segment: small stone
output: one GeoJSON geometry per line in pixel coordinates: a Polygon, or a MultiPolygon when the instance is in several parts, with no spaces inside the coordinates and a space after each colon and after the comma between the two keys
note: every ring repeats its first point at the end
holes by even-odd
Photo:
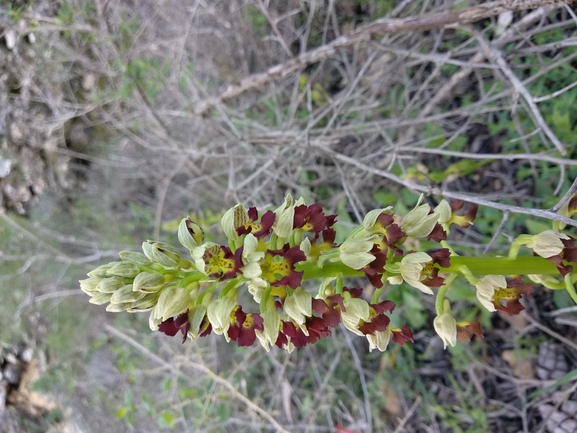
{"type": "Polygon", "coordinates": [[[16,45],[17,37],[16,33],[12,30],[7,30],[4,35],[6,45],[9,50],[10,50],[14,49],[15,45],[16,45]]]}
{"type": "Polygon", "coordinates": [[[4,178],[8,176],[11,172],[12,165],[12,161],[7,159],[4,159],[0,157],[0,178],[4,178]]]}
{"type": "Polygon", "coordinates": [[[81,87],[86,91],[87,91],[91,90],[94,86],[96,82],[96,78],[95,74],[90,73],[86,73],[88,74],[85,74],[81,82],[81,87]]]}
{"type": "Polygon", "coordinates": [[[19,362],[15,354],[14,354],[10,352],[6,354],[5,359],[6,362],[14,365],[19,363],[19,362]]]}
{"type": "Polygon", "coordinates": [[[15,143],[19,143],[23,141],[25,137],[25,136],[20,126],[17,122],[15,122],[10,125],[10,136],[15,143]]]}
{"type": "Polygon", "coordinates": [[[7,383],[11,385],[17,385],[19,382],[21,377],[22,369],[21,365],[14,365],[12,364],[7,366],[4,370],[4,377],[7,383]]]}
{"type": "Polygon", "coordinates": [[[32,360],[33,355],[33,351],[34,352],[32,348],[28,347],[29,348],[24,349],[21,354],[20,357],[23,362],[28,363],[32,360]]]}

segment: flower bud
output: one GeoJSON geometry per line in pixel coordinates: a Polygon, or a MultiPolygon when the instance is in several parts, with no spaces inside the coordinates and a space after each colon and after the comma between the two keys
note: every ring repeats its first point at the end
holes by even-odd
{"type": "Polygon", "coordinates": [[[107,312],[117,313],[126,311],[129,308],[131,304],[130,302],[128,303],[115,303],[117,304],[111,303],[105,307],[107,312]]]}
{"type": "Polygon", "coordinates": [[[133,278],[137,276],[140,272],[140,268],[136,264],[129,262],[118,262],[107,271],[107,276],[115,276],[127,278],[133,278]]]}
{"type": "Polygon", "coordinates": [[[110,262],[112,263],[105,264],[98,267],[92,271],[87,274],[90,277],[106,277],[108,269],[109,269],[117,263],[120,263],[118,262],[110,262]]]}
{"type": "Polygon", "coordinates": [[[111,293],[107,293],[99,292],[89,299],[89,302],[96,305],[101,305],[109,302],[112,295],[111,293]]]}
{"type": "Polygon", "coordinates": [[[178,232],[178,237],[179,241],[183,246],[189,250],[193,249],[204,242],[204,233],[200,226],[191,220],[187,217],[182,219],[179,225],[178,232]]]}
{"type": "Polygon", "coordinates": [[[181,257],[177,250],[173,247],[165,243],[161,242],[148,241],[143,243],[142,247],[145,255],[152,261],[156,262],[163,266],[170,268],[177,267],[181,257]]]}
{"type": "Polygon", "coordinates": [[[145,293],[137,292],[133,292],[131,284],[125,285],[120,288],[113,293],[109,303],[116,304],[132,303],[142,299],[145,295],[145,293]]]}
{"type": "Polygon", "coordinates": [[[91,296],[98,292],[98,284],[104,279],[101,277],[92,277],[87,279],[81,280],[79,281],[81,290],[90,295],[91,296]]]}
{"type": "Polygon", "coordinates": [[[153,293],[157,292],[160,288],[164,286],[165,282],[163,275],[157,272],[140,272],[135,278],[133,284],[133,291],[138,292],[153,293]]]}
{"type": "Polygon", "coordinates": [[[157,307],[159,316],[163,321],[181,314],[188,310],[190,306],[190,298],[189,291],[183,288],[171,287],[173,288],[167,288],[162,291],[158,300],[157,307]]]}
{"type": "Polygon", "coordinates": [[[133,263],[139,266],[146,266],[151,264],[151,261],[143,254],[138,252],[128,251],[120,251],[119,256],[123,261],[133,263]]]}
{"type": "Polygon", "coordinates": [[[142,312],[150,310],[157,304],[158,300],[158,295],[154,293],[146,293],[142,298],[132,303],[127,310],[129,312],[142,312]]]}
{"type": "Polygon", "coordinates": [[[97,290],[102,293],[112,293],[124,286],[126,283],[124,278],[120,277],[109,277],[102,280],[97,286],[97,290]]]}

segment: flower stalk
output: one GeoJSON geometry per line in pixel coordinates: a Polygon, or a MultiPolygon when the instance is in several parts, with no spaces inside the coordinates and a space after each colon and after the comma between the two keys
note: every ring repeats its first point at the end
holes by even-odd
{"type": "Polygon", "coordinates": [[[446,347],[483,335],[478,321],[457,321],[445,295],[457,278],[465,279],[478,300],[479,307],[509,315],[517,314],[524,309],[522,298],[532,296],[535,282],[556,290],[566,290],[577,304],[577,242],[558,225],[537,235],[522,235],[512,242],[508,257],[459,256],[448,238],[451,226],[470,227],[476,215],[476,205],[461,213],[464,202],[441,202],[434,210],[420,198],[416,207],[404,216],[395,214],[391,207],[372,210],[341,244],[336,244],[335,215],[326,215],[319,204],[306,205],[302,198],[295,200],[289,194],[277,209],[263,212],[238,204],[224,214],[220,224],[228,242],[224,245],[204,241],[204,232],[198,224],[185,217],[179,225],[178,239],[191,258],[184,257],[181,250],[162,242],[146,241],[142,247],[143,252],[120,251],[120,261],[99,266],[79,283],[93,304],[104,305],[109,312],[150,312],[149,327],[171,336],[182,334],[183,341],[216,334],[243,347],[258,342],[268,351],[272,345],[290,351],[328,337],[340,322],[353,333],[367,338],[369,349],[385,350],[390,342],[400,345],[413,340],[413,333],[407,326],[392,328],[390,318],[396,304],[383,298],[386,286],[403,284],[404,290],[418,290],[425,296],[436,296],[434,327],[446,347]],[[415,250],[425,239],[439,246],[426,251],[415,250]],[[360,288],[347,285],[351,278],[368,280],[360,288]],[[372,286],[370,296],[364,293],[367,286],[372,286]]]}

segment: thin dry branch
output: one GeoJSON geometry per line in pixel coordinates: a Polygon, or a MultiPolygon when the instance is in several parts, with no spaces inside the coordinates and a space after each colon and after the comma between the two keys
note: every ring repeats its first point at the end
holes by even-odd
{"type": "MultiPolygon", "coordinates": [[[[451,76],[450,80],[439,89],[434,96],[423,108],[420,112],[420,117],[428,116],[432,111],[452,94],[454,89],[470,75],[474,69],[474,65],[483,62],[485,55],[485,51],[479,51],[468,61],[469,65],[462,68],[456,73],[451,76]]],[[[526,28],[544,17],[554,8],[550,6],[540,7],[525,16],[515,24],[511,26],[498,38],[491,43],[492,47],[498,49],[502,48],[509,40],[513,36],[521,32],[526,28]]],[[[399,139],[399,147],[401,147],[412,139],[417,129],[413,126],[406,129],[399,139]]],[[[555,3],[554,6],[561,6],[563,3],[555,3]]]]}
{"type": "Polygon", "coordinates": [[[560,6],[571,2],[570,0],[497,0],[461,10],[426,14],[420,16],[394,19],[388,18],[382,18],[364,26],[348,35],[341,36],[329,43],[313,50],[302,54],[284,63],[273,66],[263,73],[254,74],[245,78],[237,85],[230,85],[227,89],[217,96],[201,102],[194,112],[199,115],[203,115],[214,106],[221,103],[225,100],[238,96],[247,91],[259,87],[273,79],[285,77],[306,66],[326,59],[335,54],[338,50],[368,39],[377,34],[389,34],[416,31],[424,31],[461,26],[473,23],[486,18],[498,15],[503,12],[538,8],[543,6],[552,5],[560,6]]]}
{"type": "Polygon", "coordinates": [[[505,212],[516,213],[530,215],[534,217],[545,218],[551,220],[559,221],[571,226],[577,227],[577,221],[563,216],[550,210],[532,209],[508,205],[492,201],[476,196],[456,192],[429,185],[421,185],[401,178],[388,171],[377,168],[366,164],[356,159],[335,151],[324,146],[316,145],[311,145],[337,160],[357,167],[364,171],[390,180],[400,185],[418,192],[437,195],[450,199],[461,200],[468,202],[501,210],[505,212]]]}
{"type": "Polygon", "coordinates": [[[500,50],[493,48],[480,32],[472,30],[475,36],[485,53],[485,55],[497,64],[503,73],[511,83],[517,92],[523,96],[536,123],[539,127],[551,141],[560,153],[565,156],[567,153],[564,145],[553,132],[545,121],[533,99],[533,97],[505,60],[500,50]]]}

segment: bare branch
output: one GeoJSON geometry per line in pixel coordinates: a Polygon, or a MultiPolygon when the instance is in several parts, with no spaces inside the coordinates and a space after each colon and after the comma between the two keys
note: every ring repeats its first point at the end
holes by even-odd
{"type": "Polygon", "coordinates": [[[347,35],[340,36],[330,43],[300,55],[284,63],[273,66],[263,73],[254,74],[245,78],[237,85],[231,85],[223,92],[217,96],[201,102],[195,112],[199,115],[204,115],[209,109],[225,100],[238,96],[246,91],[256,88],[274,79],[285,77],[308,65],[319,62],[334,55],[338,50],[369,39],[376,34],[387,34],[430,30],[460,26],[498,15],[502,12],[537,8],[548,5],[561,6],[569,1],[545,0],[497,0],[461,10],[426,14],[420,16],[394,19],[384,18],[375,21],[347,35]]]}
{"type": "Polygon", "coordinates": [[[390,180],[400,185],[418,192],[437,195],[452,199],[461,200],[468,202],[501,210],[506,212],[523,214],[546,219],[564,222],[565,224],[577,227],[577,221],[563,216],[549,210],[531,209],[508,205],[503,204],[484,199],[479,197],[442,189],[438,187],[430,185],[421,185],[401,178],[388,171],[377,168],[366,164],[354,158],[345,155],[323,146],[317,145],[312,145],[337,160],[358,167],[364,171],[390,180]]]}
{"type": "Polygon", "coordinates": [[[559,151],[563,155],[567,154],[565,146],[554,133],[545,121],[538,108],[531,94],[504,59],[500,50],[493,48],[480,32],[473,30],[476,38],[479,42],[486,56],[495,62],[519,94],[523,96],[528,106],[529,110],[538,126],[545,134],[559,151]]]}

